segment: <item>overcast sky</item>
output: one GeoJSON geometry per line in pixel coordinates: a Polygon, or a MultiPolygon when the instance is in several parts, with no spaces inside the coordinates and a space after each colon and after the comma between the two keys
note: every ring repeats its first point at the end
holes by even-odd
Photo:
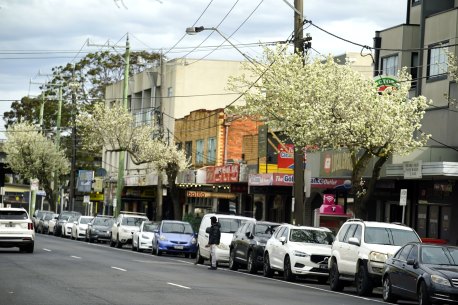
{"type": "MultiPolygon", "coordinates": [[[[128,32],[132,48],[136,50],[163,51],[169,59],[182,57],[193,58],[242,59],[241,54],[233,48],[224,48],[212,52],[208,46],[219,46],[225,39],[216,33],[207,38],[210,32],[203,32],[193,36],[184,36],[186,27],[193,26],[216,27],[246,54],[252,57],[259,57],[262,49],[255,47],[242,47],[241,44],[282,41],[289,37],[293,29],[293,10],[285,1],[293,5],[295,0],[107,0],[0,0],[0,115],[9,109],[12,100],[20,100],[23,96],[40,94],[38,85],[30,84],[30,80],[43,83],[47,78],[37,75],[50,73],[52,67],[76,61],[89,52],[97,52],[101,48],[84,44],[89,39],[92,44],[103,44],[109,41],[113,44],[125,45],[125,37],[128,32]]],[[[334,34],[363,45],[372,46],[375,31],[394,26],[405,22],[406,0],[304,0],[304,17],[320,27],[334,34]]],[[[339,55],[347,51],[360,51],[361,47],[339,40],[311,26],[303,31],[311,34],[314,53],[339,55]]]]}

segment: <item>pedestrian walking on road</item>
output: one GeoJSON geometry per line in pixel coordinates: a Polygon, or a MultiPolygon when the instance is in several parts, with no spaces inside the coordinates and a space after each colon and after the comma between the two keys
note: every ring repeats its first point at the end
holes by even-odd
{"type": "Polygon", "coordinates": [[[206,229],[206,231],[209,235],[209,239],[208,244],[205,246],[210,248],[211,266],[208,268],[211,270],[216,270],[217,268],[216,246],[220,244],[221,231],[220,230],[220,224],[215,216],[213,216],[209,219],[211,219],[211,226],[206,229]]]}

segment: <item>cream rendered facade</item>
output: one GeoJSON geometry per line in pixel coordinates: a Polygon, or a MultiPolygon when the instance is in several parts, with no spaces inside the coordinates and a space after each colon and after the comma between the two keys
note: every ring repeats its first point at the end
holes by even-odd
{"type": "MultiPolygon", "coordinates": [[[[164,136],[170,143],[174,143],[175,119],[182,118],[195,110],[224,108],[235,100],[239,95],[226,90],[229,76],[237,76],[242,74],[242,62],[225,60],[203,60],[182,58],[167,61],[156,67],[150,68],[141,73],[135,75],[130,78],[128,88],[128,107],[135,119],[140,124],[148,123],[154,120],[162,127],[164,136]]],[[[127,155],[125,167],[125,186],[137,186],[158,185],[158,180],[157,174],[149,172],[146,165],[135,165],[127,155]]],[[[104,149],[102,159],[104,166],[107,170],[111,183],[116,181],[119,158],[119,153],[104,149]]],[[[109,107],[117,103],[122,103],[123,80],[107,87],[105,92],[105,103],[109,107]]],[[[110,205],[116,189],[112,187],[111,194],[105,197],[110,205]]],[[[235,105],[239,105],[244,102],[243,98],[236,101],[235,105]]]]}

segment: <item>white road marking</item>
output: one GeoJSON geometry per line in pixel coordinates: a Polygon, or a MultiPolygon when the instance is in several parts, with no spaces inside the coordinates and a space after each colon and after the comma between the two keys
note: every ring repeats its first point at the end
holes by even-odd
{"type": "Polygon", "coordinates": [[[111,266],[112,269],[116,269],[117,270],[126,272],[128,270],[117,267],[111,266]]]}
{"type": "Polygon", "coordinates": [[[49,249],[43,248],[44,251],[51,252],[51,250],[49,249]]]}
{"type": "Polygon", "coordinates": [[[81,259],[81,257],[75,256],[70,256],[73,258],[77,259],[81,259]]]}
{"type": "Polygon", "coordinates": [[[181,261],[172,262],[156,261],[136,260],[131,260],[134,262],[144,263],[151,264],[172,265],[181,265],[184,263],[181,261]]]}
{"type": "Polygon", "coordinates": [[[178,287],[186,289],[192,289],[189,287],[173,283],[168,282],[167,284],[178,287]]]}

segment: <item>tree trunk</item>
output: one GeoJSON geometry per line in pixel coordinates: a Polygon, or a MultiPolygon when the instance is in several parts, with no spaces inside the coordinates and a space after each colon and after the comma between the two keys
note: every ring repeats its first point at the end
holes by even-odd
{"type": "Polygon", "coordinates": [[[173,207],[174,219],[181,220],[182,218],[182,211],[179,200],[179,196],[175,181],[178,174],[179,169],[177,164],[173,163],[169,163],[167,168],[166,171],[168,182],[168,187],[172,201],[173,207]]]}

